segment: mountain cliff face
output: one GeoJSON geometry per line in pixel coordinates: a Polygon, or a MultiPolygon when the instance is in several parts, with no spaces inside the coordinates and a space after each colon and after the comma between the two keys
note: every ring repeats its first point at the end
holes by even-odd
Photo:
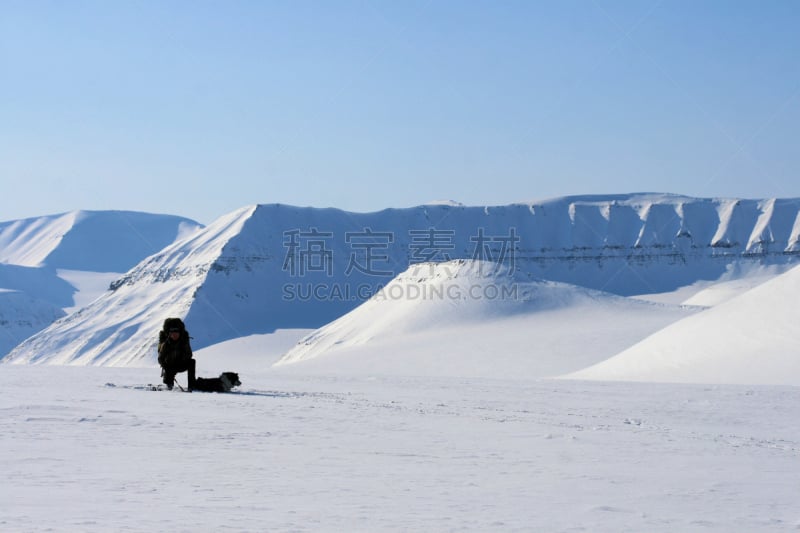
{"type": "Polygon", "coordinates": [[[800,199],[743,200],[697,199],[671,195],[641,194],[635,195],[569,197],[534,203],[492,207],[432,205],[367,213],[273,205],[252,206],[237,211],[146,259],[113,284],[113,291],[81,311],[63,319],[18,347],[7,359],[15,362],[38,361],[85,364],[152,364],[155,359],[155,338],[161,322],[167,315],[185,316],[197,349],[227,339],[284,328],[314,328],[336,319],[366,300],[411,265],[465,258],[496,262],[530,277],[569,283],[624,296],[669,291],[702,280],[715,280],[731,269],[763,265],[791,265],[800,258],[800,199]]]}

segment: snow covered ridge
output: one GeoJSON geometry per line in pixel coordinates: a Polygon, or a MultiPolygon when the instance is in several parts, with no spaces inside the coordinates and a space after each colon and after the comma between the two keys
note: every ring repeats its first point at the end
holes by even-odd
{"type": "Polygon", "coordinates": [[[177,239],[199,229],[202,225],[183,217],[124,211],[75,211],[67,213],[5,222],[0,222],[0,263],[33,267],[46,266],[57,269],[100,272],[125,272],[144,258],[160,250],[177,239]]]}
{"type": "Polygon", "coordinates": [[[733,271],[770,266],[785,270],[800,259],[800,199],[737,200],[733,199],[700,199],[660,194],[566,197],[537,203],[490,207],[431,205],[366,213],[276,205],[248,206],[229,214],[142,261],[114,284],[113,291],[18,346],[6,359],[16,362],[50,362],[115,365],[154,364],[154,333],[166,315],[184,316],[190,327],[197,349],[230,339],[282,329],[315,329],[339,318],[373,296],[413,264],[463,259],[499,262],[521,275],[594,289],[625,296],[669,292],[702,280],[717,280],[733,271]]]}
{"type": "MultiPolygon", "coordinates": [[[[361,274],[383,278],[383,286],[412,263],[463,258],[510,261],[524,270],[547,270],[551,264],[569,262],[580,271],[582,263],[613,262],[680,264],[713,257],[722,266],[735,257],[781,262],[792,261],[800,252],[800,199],[739,200],[733,199],[696,199],[671,195],[640,194],[636,195],[566,197],[537,204],[488,207],[469,207],[450,205],[429,205],[405,209],[390,209],[373,213],[354,213],[331,209],[302,208],[277,204],[246,207],[222,218],[210,228],[186,242],[165,250],[122,280],[123,284],[144,278],[158,279],[198,271],[202,276],[208,269],[222,273],[257,269],[257,263],[281,261],[281,271],[295,277],[312,277],[321,271],[327,278],[346,277],[352,279],[361,274]],[[243,227],[240,234],[231,233],[231,224],[243,227]]],[[[634,294],[652,287],[632,287],[628,281],[610,286],[605,279],[590,285],[625,294],[634,294]]],[[[559,280],[584,285],[583,272],[577,272],[559,280]]]]}

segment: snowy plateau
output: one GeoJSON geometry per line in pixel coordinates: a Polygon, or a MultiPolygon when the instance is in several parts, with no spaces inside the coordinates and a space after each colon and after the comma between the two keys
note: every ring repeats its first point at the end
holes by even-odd
{"type": "Polygon", "coordinates": [[[800,375],[800,310],[800,199],[702,199],[666,194],[567,197],[505,206],[471,207],[448,201],[366,214],[272,204],[243,207],[205,226],[181,217],[117,211],[85,211],[0,223],[0,381],[2,385],[0,531],[583,531],[587,532],[800,531],[800,375]],[[231,395],[148,390],[160,380],[155,350],[158,329],[166,316],[183,316],[191,333],[200,377],[236,370],[243,384],[231,395]]]}

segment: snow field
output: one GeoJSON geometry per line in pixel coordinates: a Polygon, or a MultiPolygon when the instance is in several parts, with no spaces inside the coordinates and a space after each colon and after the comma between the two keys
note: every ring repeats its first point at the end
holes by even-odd
{"type": "Polygon", "coordinates": [[[800,429],[794,424],[800,393],[796,388],[434,378],[360,378],[296,376],[280,371],[243,374],[241,395],[137,391],[124,386],[158,381],[158,370],[44,366],[6,366],[0,378],[4,393],[0,401],[0,463],[6,478],[0,489],[0,529],[7,531],[343,531],[784,531],[800,528],[798,489],[800,429]]]}

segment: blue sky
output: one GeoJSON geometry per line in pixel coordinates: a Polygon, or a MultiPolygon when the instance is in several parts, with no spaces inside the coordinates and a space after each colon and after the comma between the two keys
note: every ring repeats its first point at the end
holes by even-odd
{"type": "Polygon", "coordinates": [[[127,209],[184,215],[206,223],[242,205],[276,202],[367,211],[415,205],[439,198],[473,205],[500,204],[573,194],[657,191],[701,196],[800,197],[800,1],[650,1],[240,1],[0,1],[0,221],[80,209],[127,209]]]}

